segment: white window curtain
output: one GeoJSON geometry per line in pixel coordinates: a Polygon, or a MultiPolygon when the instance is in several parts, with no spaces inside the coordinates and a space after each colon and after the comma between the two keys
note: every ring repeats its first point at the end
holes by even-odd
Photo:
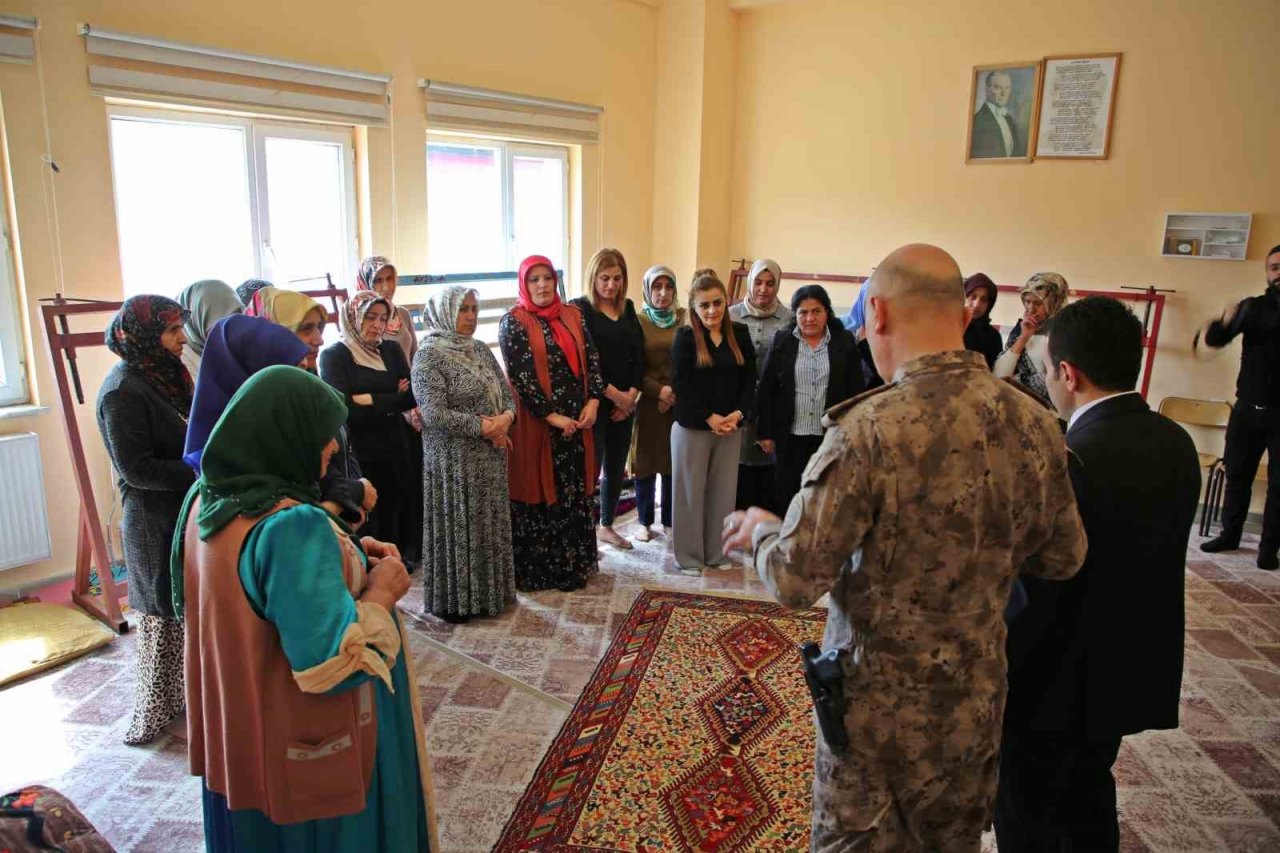
{"type": "Polygon", "coordinates": [[[6,15],[0,15],[0,61],[28,64],[33,61],[35,53],[34,37],[38,24],[38,19],[6,15]]]}
{"type": "Polygon", "coordinates": [[[602,107],[484,89],[434,80],[419,80],[419,87],[424,91],[426,116],[429,130],[452,130],[524,139],[583,142],[599,142],[602,107]]]}
{"type": "Polygon", "coordinates": [[[238,109],[271,116],[303,118],[353,125],[382,126],[388,125],[390,76],[328,68],[115,32],[83,24],[80,29],[89,58],[89,78],[93,93],[123,99],[238,109]]]}

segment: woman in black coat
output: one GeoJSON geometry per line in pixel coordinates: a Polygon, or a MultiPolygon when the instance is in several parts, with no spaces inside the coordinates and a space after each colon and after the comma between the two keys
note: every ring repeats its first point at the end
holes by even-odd
{"type": "Polygon", "coordinates": [[[999,332],[991,323],[991,317],[998,295],[998,290],[994,282],[983,273],[976,273],[965,280],[964,287],[966,306],[972,310],[972,317],[964,333],[965,350],[982,353],[990,369],[994,368],[995,361],[1004,350],[1004,343],[999,332]]]}
{"type": "Polygon", "coordinates": [[[777,452],[777,504],[784,512],[801,487],[801,476],[810,458],[822,442],[824,431],[820,418],[826,409],[865,390],[860,356],[852,334],[847,331],[833,312],[828,294],[821,285],[807,285],[798,289],[790,300],[794,319],[790,326],[777,333],[766,358],[757,392],[757,440],[766,452],[777,452]]]}
{"type": "Polygon", "coordinates": [[[392,310],[388,302],[373,291],[358,291],[344,304],[340,319],[342,340],[320,352],[319,372],[322,379],[344,395],[349,411],[347,424],[351,447],[365,476],[377,491],[377,501],[361,533],[382,541],[394,543],[403,550],[413,538],[412,524],[421,501],[421,472],[411,466],[410,428],[401,414],[416,406],[410,386],[410,369],[399,342],[382,338],[392,310]]]}
{"type": "Polygon", "coordinates": [[[181,359],[187,313],[174,299],[144,295],[129,298],[119,310],[106,331],[106,346],[122,359],[107,375],[97,399],[97,422],[117,476],[123,506],[122,533],[130,607],[140,615],[138,625],[136,697],[132,720],[124,741],[128,744],[148,744],[185,708],[182,623],[175,618],[169,574],[170,548],[185,495],[196,476],[182,458],[194,383],[181,359]]]}

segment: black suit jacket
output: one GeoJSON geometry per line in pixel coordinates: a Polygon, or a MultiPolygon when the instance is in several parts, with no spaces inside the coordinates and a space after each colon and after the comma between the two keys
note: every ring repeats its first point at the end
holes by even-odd
{"type": "Polygon", "coordinates": [[[970,154],[971,158],[983,158],[1024,157],[1027,152],[1027,143],[1010,113],[1006,115],[1012,138],[1012,148],[1009,154],[1005,153],[1004,140],[997,121],[985,103],[974,113],[970,154]]]}
{"type": "Polygon", "coordinates": [[[1009,691],[1004,723],[1006,734],[1079,737],[1102,741],[1149,729],[1177,728],[1184,646],[1184,578],[1187,543],[1197,503],[1200,480],[1197,454],[1190,436],[1176,423],[1152,411],[1138,395],[1125,395],[1103,401],[1082,415],[1067,433],[1067,443],[1075,458],[1071,474],[1089,546],[1085,563],[1075,578],[1057,583],[1022,577],[1030,602],[1008,631],[1009,691]]]}
{"type": "MultiPolygon", "coordinates": [[[[789,436],[795,413],[795,368],[800,342],[794,335],[792,325],[776,332],[765,359],[757,391],[757,439],[785,440],[789,436]]],[[[861,358],[852,334],[845,329],[833,330],[827,349],[829,372],[824,407],[829,408],[862,392],[865,387],[861,366],[861,358]]]]}

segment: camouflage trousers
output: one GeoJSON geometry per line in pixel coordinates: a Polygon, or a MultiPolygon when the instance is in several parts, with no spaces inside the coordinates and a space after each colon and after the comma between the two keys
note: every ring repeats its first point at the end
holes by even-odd
{"type": "Polygon", "coordinates": [[[901,851],[977,853],[983,830],[989,825],[996,789],[999,747],[999,713],[1004,703],[978,695],[942,697],[932,696],[924,703],[903,702],[900,696],[858,694],[845,718],[851,743],[842,753],[833,753],[819,733],[817,740],[811,849],[812,853],[897,853],[901,851]]]}

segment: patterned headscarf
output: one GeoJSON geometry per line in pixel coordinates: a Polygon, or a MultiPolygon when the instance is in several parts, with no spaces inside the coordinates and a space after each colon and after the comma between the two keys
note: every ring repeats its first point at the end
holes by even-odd
{"type": "Polygon", "coordinates": [[[371,344],[364,341],[360,333],[365,316],[374,305],[380,304],[387,308],[389,314],[393,313],[390,303],[384,298],[371,291],[359,291],[346,301],[339,316],[343,344],[351,351],[355,364],[379,371],[385,371],[386,367],[378,344],[371,344]]]}
{"type": "Polygon", "coordinates": [[[246,309],[250,306],[255,293],[266,287],[272,286],[270,282],[260,279],[248,279],[238,286],[235,290],[237,297],[246,309]]]}
{"type": "Polygon", "coordinates": [[[139,295],[130,298],[122,305],[106,329],[105,345],[137,372],[184,417],[188,416],[191,407],[194,384],[180,357],[165,349],[161,343],[161,336],[169,326],[187,321],[189,314],[175,301],[163,296],[139,295]]]}
{"type": "MultiPolygon", "coordinates": [[[[396,267],[384,256],[373,256],[362,260],[357,274],[356,285],[357,291],[374,291],[373,283],[379,272],[385,268],[391,268],[395,273],[396,267]]],[[[403,324],[402,318],[392,299],[386,299],[390,312],[387,328],[384,334],[386,338],[397,338],[400,334],[403,324]]]]}
{"type": "Polygon", "coordinates": [[[188,346],[197,356],[202,355],[209,332],[217,321],[229,315],[243,313],[243,306],[230,286],[219,280],[202,280],[188,286],[179,295],[177,301],[188,314],[184,329],[188,346]]]}
{"type": "Polygon", "coordinates": [[[1069,289],[1066,279],[1058,273],[1052,272],[1040,272],[1030,276],[1019,292],[1020,299],[1030,296],[1043,302],[1046,306],[1050,317],[1058,311],[1067,301],[1069,294],[1069,289]]]}
{"type": "Polygon", "coordinates": [[[655,265],[646,270],[643,279],[643,294],[644,304],[642,310],[655,327],[661,329],[671,328],[680,321],[679,311],[675,298],[667,309],[658,309],[653,306],[651,299],[651,289],[654,282],[661,277],[667,277],[675,288],[677,281],[675,274],[669,267],[661,265],[655,265]]]}
{"type": "Polygon", "coordinates": [[[431,295],[423,309],[423,318],[427,327],[425,336],[432,345],[449,349],[461,353],[469,354],[474,351],[473,337],[459,334],[456,330],[458,316],[466,297],[471,294],[479,295],[476,290],[464,286],[454,285],[439,289],[431,295]]]}
{"type": "Polygon", "coordinates": [[[574,376],[582,376],[582,365],[579,358],[576,340],[561,318],[563,305],[559,293],[559,279],[552,262],[544,256],[533,255],[526,258],[520,265],[517,306],[547,322],[551,329],[554,339],[561,349],[574,376]],[[555,278],[557,286],[553,294],[553,300],[548,306],[537,306],[533,301],[528,283],[528,277],[533,268],[540,265],[547,267],[555,278]]]}
{"type": "Polygon", "coordinates": [[[777,296],[777,291],[781,283],[781,270],[776,261],[768,258],[760,258],[753,263],[746,280],[747,293],[742,303],[747,314],[754,317],[766,318],[775,316],[781,303],[777,296]],[[761,309],[753,304],[750,297],[755,279],[767,269],[773,274],[775,283],[775,295],[773,305],[766,309],[761,309]]]}

